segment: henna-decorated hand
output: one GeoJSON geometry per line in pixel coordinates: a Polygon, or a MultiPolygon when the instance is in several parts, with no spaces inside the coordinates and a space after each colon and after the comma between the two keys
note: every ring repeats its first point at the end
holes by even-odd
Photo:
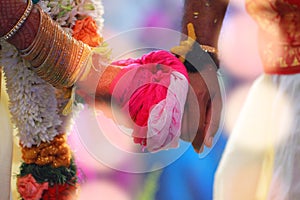
{"type": "MultiPolygon", "coordinates": [[[[0,0],[0,37],[4,35],[10,31],[22,16],[27,6],[27,1],[21,0],[0,0]]],[[[19,49],[23,49],[27,47],[33,40],[37,32],[39,25],[39,16],[38,12],[34,9],[33,9],[21,28],[17,31],[15,35],[11,38],[8,41],[19,49]]]]}

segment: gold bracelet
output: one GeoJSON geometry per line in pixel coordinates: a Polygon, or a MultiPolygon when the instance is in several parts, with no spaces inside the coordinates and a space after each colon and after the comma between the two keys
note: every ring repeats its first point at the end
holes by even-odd
{"type": "Polygon", "coordinates": [[[70,79],[69,77],[70,82],[74,84],[83,74],[86,68],[86,64],[89,59],[89,57],[91,54],[91,48],[87,45],[81,42],[79,42],[81,47],[79,54],[77,56],[76,62],[75,67],[76,65],[75,72],[74,70],[71,74],[70,72],[71,76],[70,79]]]}
{"type": "MultiPolygon", "coordinates": [[[[41,14],[39,13],[40,14],[39,19],[40,17],[39,22],[39,24],[37,32],[35,36],[35,37],[32,42],[27,48],[23,49],[18,49],[20,55],[24,57],[24,55],[27,55],[33,47],[36,42],[37,39],[40,34],[40,32],[42,28],[41,24],[43,23],[43,19],[41,14]]],[[[37,4],[37,6],[39,12],[39,7],[37,4]]]]}
{"type": "Polygon", "coordinates": [[[86,65],[90,55],[91,55],[91,48],[83,43],[78,41],[68,34],[56,23],[38,6],[38,10],[40,14],[40,25],[36,36],[28,48],[19,51],[22,57],[30,62],[32,66],[32,70],[36,72],[40,77],[54,86],[59,88],[70,87],[85,73],[87,69],[86,65]]]}
{"type": "Polygon", "coordinates": [[[200,46],[203,50],[203,51],[211,53],[218,54],[218,50],[214,47],[206,45],[200,45],[200,46]]]}
{"type": "Polygon", "coordinates": [[[43,27],[45,31],[40,35],[40,40],[39,38],[38,43],[36,46],[35,51],[37,52],[35,57],[31,60],[31,64],[33,67],[37,67],[41,65],[49,54],[49,50],[53,44],[54,38],[53,36],[55,33],[52,27],[51,19],[47,19],[47,21],[45,21],[45,25],[42,25],[45,27],[43,27]],[[48,42],[45,42],[46,41],[48,42]]]}
{"type": "Polygon", "coordinates": [[[58,48],[56,53],[53,53],[58,56],[57,60],[54,60],[52,63],[52,68],[46,72],[46,74],[49,78],[49,82],[53,85],[57,87],[61,86],[60,85],[60,79],[63,79],[64,73],[69,65],[65,62],[68,61],[70,52],[67,51],[70,49],[68,49],[71,42],[69,39],[68,35],[63,32],[62,30],[58,30],[60,37],[59,35],[59,39],[55,44],[60,48],[58,48]]]}
{"type": "MultiPolygon", "coordinates": [[[[49,76],[50,73],[53,69],[54,64],[55,66],[55,61],[58,60],[59,55],[54,55],[57,53],[57,49],[61,47],[61,46],[58,45],[60,40],[61,35],[59,34],[57,30],[57,26],[55,26],[53,31],[54,33],[53,38],[54,36],[54,40],[51,48],[49,49],[48,54],[44,61],[41,65],[34,69],[38,75],[44,79],[44,80],[49,81],[50,77],[49,76]]],[[[53,23],[52,25],[54,25],[53,23]]]]}
{"type": "Polygon", "coordinates": [[[64,80],[62,80],[62,85],[67,86],[69,86],[73,84],[72,78],[74,75],[75,70],[76,72],[77,64],[77,59],[78,55],[82,50],[83,47],[81,43],[73,38],[72,49],[71,53],[71,57],[69,67],[66,71],[64,80]]]}
{"type": "Polygon", "coordinates": [[[78,41],[74,39],[73,40],[73,44],[71,54],[71,58],[70,60],[71,62],[68,67],[65,71],[64,77],[61,81],[61,84],[65,86],[65,87],[69,87],[73,85],[74,84],[73,79],[74,76],[77,68],[77,61],[79,56],[80,56],[83,49],[83,48],[82,44],[78,41]]]}
{"type": "Polygon", "coordinates": [[[85,76],[87,72],[85,71],[90,69],[87,69],[91,66],[87,66],[89,59],[91,55],[92,50],[91,49],[88,45],[84,45],[84,51],[81,58],[79,63],[80,67],[80,71],[78,75],[77,76],[75,81],[77,81],[80,77],[85,76]]]}
{"type": "Polygon", "coordinates": [[[42,15],[41,9],[38,5],[37,7],[40,15],[40,21],[37,33],[32,43],[25,49],[19,50],[20,55],[25,59],[30,61],[33,59],[37,56],[39,52],[37,50],[37,45],[38,45],[42,35],[46,34],[48,26],[44,24],[47,24],[47,20],[43,14],[42,15]]]}
{"type": "Polygon", "coordinates": [[[21,17],[11,30],[6,34],[0,38],[0,39],[5,40],[7,40],[11,38],[22,26],[28,17],[31,12],[33,5],[32,0],[28,0],[28,3],[26,8],[22,16],[21,17]]]}
{"type": "Polygon", "coordinates": [[[43,72],[44,76],[46,77],[47,81],[56,87],[69,87],[73,85],[75,83],[70,83],[70,79],[68,78],[68,74],[71,73],[72,69],[75,67],[73,63],[72,65],[72,60],[76,60],[76,53],[73,53],[72,49],[77,49],[77,47],[73,48],[74,45],[77,41],[69,35],[64,32],[61,28],[57,26],[58,35],[57,39],[54,43],[54,47],[55,46],[59,48],[52,49],[52,55],[49,60],[49,64],[46,65],[51,67],[47,69],[48,70],[43,72]],[[65,81],[69,82],[66,84],[64,84],[64,80],[65,81]],[[73,54],[75,58],[72,58],[73,54]]]}
{"type": "Polygon", "coordinates": [[[69,72],[70,78],[67,79],[69,79],[71,83],[75,83],[77,79],[78,75],[79,77],[80,69],[81,67],[80,62],[85,51],[85,44],[82,42],[78,41],[80,48],[78,54],[77,53],[74,66],[74,70],[69,72]]]}
{"type": "MultiPolygon", "coordinates": [[[[39,75],[39,76],[47,81],[47,79],[46,72],[49,71],[47,70],[53,66],[50,66],[50,62],[49,62],[51,59],[53,55],[50,53],[53,52],[53,48],[57,46],[53,45],[52,45],[48,50],[48,54],[44,60],[41,64],[41,65],[38,66],[32,69],[39,75]]],[[[56,42],[57,38],[57,32],[54,30],[50,30],[54,32],[53,33],[52,37],[54,38],[53,40],[53,44],[56,42]]]]}
{"type": "Polygon", "coordinates": [[[76,60],[77,52],[79,48],[78,43],[78,41],[74,39],[74,38],[70,36],[70,44],[68,56],[68,60],[66,60],[66,62],[65,67],[61,67],[64,71],[62,76],[60,80],[59,81],[60,84],[65,87],[69,87],[73,85],[75,83],[72,83],[70,77],[74,71],[74,70],[76,67],[75,63],[74,61],[76,60]]]}
{"type": "Polygon", "coordinates": [[[31,64],[33,67],[37,67],[41,65],[48,55],[50,49],[53,42],[54,37],[52,36],[55,34],[51,28],[52,24],[50,20],[51,19],[44,19],[44,21],[42,25],[43,26],[41,30],[37,40],[35,44],[32,48],[32,49],[28,54],[29,56],[23,58],[30,60],[31,64]]]}

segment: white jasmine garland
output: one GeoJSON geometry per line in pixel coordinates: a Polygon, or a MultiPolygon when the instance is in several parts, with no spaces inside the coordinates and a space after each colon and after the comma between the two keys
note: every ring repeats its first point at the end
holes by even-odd
{"type": "Polygon", "coordinates": [[[59,134],[57,130],[62,123],[57,110],[57,102],[55,92],[55,88],[43,80],[28,68],[31,66],[19,56],[17,50],[11,45],[5,42],[0,44],[2,47],[0,59],[0,65],[4,66],[3,70],[6,78],[7,90],[10,100],[10,110],[12,117],[12,121],[18,130],[18,134],[21,142],[24,146],[29,147],[33,145],[38,145],[42,142],[49,142],[58,134],[59,134]]]}

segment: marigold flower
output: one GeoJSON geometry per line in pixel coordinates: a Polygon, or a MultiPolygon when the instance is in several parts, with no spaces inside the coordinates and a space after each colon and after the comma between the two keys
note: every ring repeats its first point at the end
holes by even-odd
{"type": "Polygon", "coordinates": [[[95,21],[94,21],[92,17],[87,17],[82,20],[77,20],[73,28],[73,37],[78,40],[83,42],[88,45],[92,47],[96,47],[100,45],[103,40],[101,36],[97,33],[98,28],[95,21]]]}

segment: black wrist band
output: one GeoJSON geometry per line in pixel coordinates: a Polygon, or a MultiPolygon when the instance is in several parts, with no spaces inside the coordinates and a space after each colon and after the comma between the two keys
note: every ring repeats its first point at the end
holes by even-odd
{"type": "Polygon", "coordinates": [[[197,72],[201,70],[209,65],[213,65],[218,71],[219,65],[219,60],[217,54],[209,52],[203,50],[198,43],[194,43],[191,51],[188,52],[185,58],[184,64],[188,72],[193,73],[197,72]]]}

